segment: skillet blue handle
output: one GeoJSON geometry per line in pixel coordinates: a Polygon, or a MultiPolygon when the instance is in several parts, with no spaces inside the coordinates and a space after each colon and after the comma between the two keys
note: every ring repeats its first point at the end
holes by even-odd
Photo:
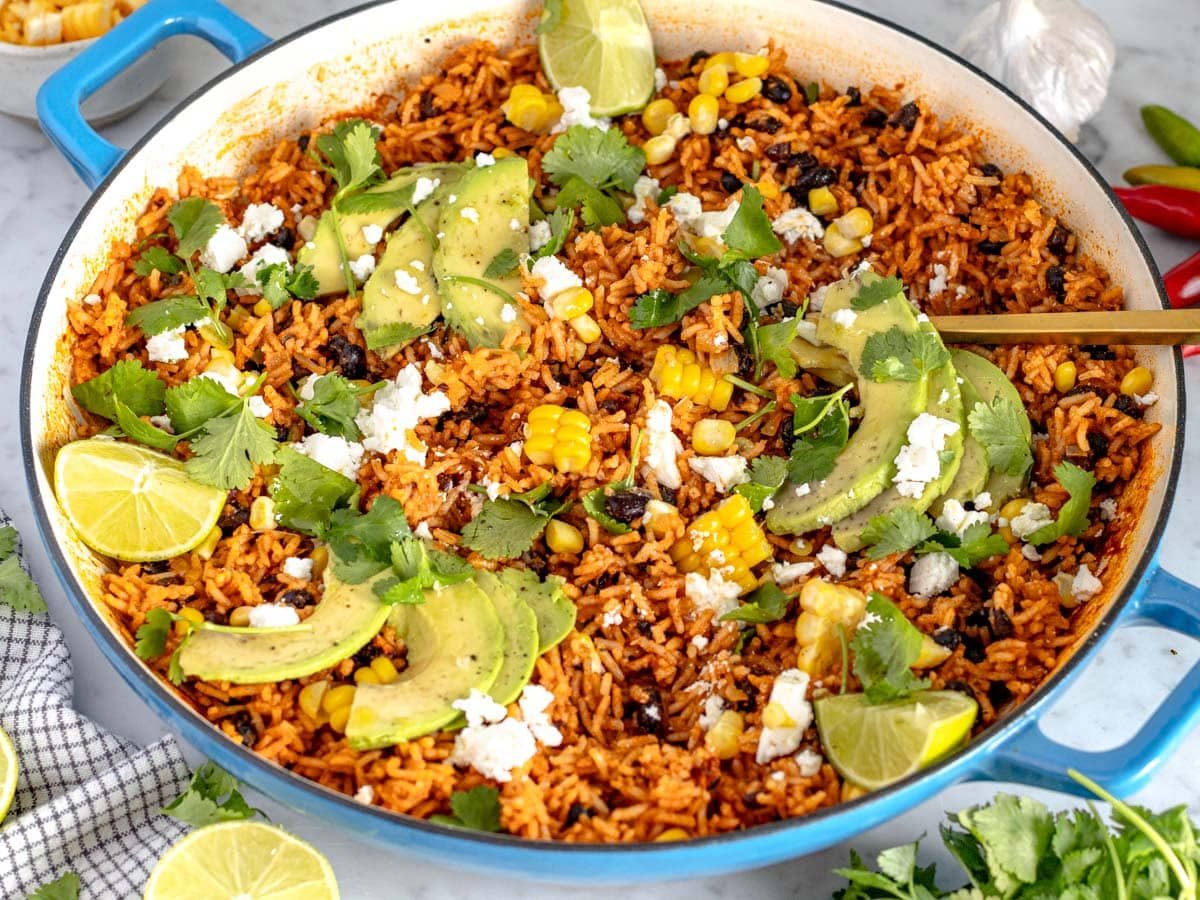
{"type": "MultiPolygon", "coordinates": [[[[985,775],[990,779],[1012,781],[1089,797],[1090,793],[1067,775],[1068,768],[1076,769],[1116,795],[1123,796],[1138,791],[1184,739],[1200,725],[1200,663],[1195,664],[1133,737],[1121,746],[1102,752],[1083,752],[1049,739],[1035,721],[1008,741],[987,764],[985,775]]],[[[1200,640],[1200,589],[1157,567],[1149,575],[1131,611],[1121,619],[1120,625],[1157,625],[1200,640]]]]}
{"type": "Polygon", "coordinates": [[[117,27],[99,39],[51,76],[40,89],[37,98],[38,117],[43,131],[59,149],[89,188],[95,189],[126,152],[103,138],[88,124],[81,111],[83,102],[142,56],[172,36],[188,34],[200,37],[212,44],[233,62],[239,62],[270,43],[270,38],[215,0],[152,0],[117,27]]]}

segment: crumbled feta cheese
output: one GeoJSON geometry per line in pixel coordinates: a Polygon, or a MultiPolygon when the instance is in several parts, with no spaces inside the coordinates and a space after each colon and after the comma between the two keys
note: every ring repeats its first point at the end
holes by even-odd
{"type": "Polygon", "coordinates": [[[220,385],[229,393],[235,396],[239,396],[241,391],[241,373],[230,364],[227,368],[213,369],[202,372],[196,377],[208,378],[220,385]]]}
{"type": "Polygon", "coordinates": [[[681,192],[671,197],[667,203],[667,208],[671,210],[681,228],[699,237],[720,238],[729,226],[740,205],[739,201],[731,201],[723,210],[703,211],[700,199],[691,193],[681,192]]]}
{"type": "Polygon", "coordinates": [[[284,213],[272,204],[266,203],[256,203],[248,206],[245,210],[239,232],[247,243],[254,243],[277,231],[284,223],[284,213]]]}
{"type": "Polygon", "coordinates": [[[548,220],[542,220],[531,224],[529,233],[530,245],[530,250],[535,252],[550,242],[552,234],[551,228],[548,220]]]}
{"type": "Polygon", "coordinates": [[[783,213],[772,221],[772,228],[778,234],[789,244],[794,244],[801,239],[813,241],[821,239],[824,234],[824,229],[820,221],[807,209],[803,207],[796,207],[783,213]]]}
{"type": "Polygon", "coordinates": [[[747,460],[739,455],[724,457],[694,457],[688,461],[689,468],[710,483],[716,486],[719,492],[726,493],[734,486],[747,481],[747,460]]]}
{"type": "Polygon", "coordinates": [[[761,506],[761,511],[765,513],[774,508],[775,504],[773,498],[768,496],[763,499],[761,506]]]}
{"type": "Polygon", "coordinates": [[[414,275],[402,269],[397,268],[394,273],[394,281],[397,288],[401,291],[412,296],[416,296],[421,292],[421,288],[420,284],[414,275]]]}
{"type": "Polygon", "coordinates": [[[148,357],[151,362],[176,363],[186,359],[188,355],[183,335],[187,326],[177,327],[146,338],[146,346],[148,357]]]}
{"type": "Polygon", "coordinates": [[[297,394],[300,400],[305,401],[309,401],[313,400],[315,395],[316,383],[324,376],[317,374],[309,374],[298,382],[297,390],[297,394]]]}
{"type": "Polygon", "coordinates": [[[654,77],[655,91],[658,92],[662,91],[664,87],[666,87],[668,80],[666,73],[661,67],[656,67],[654,71],[654,77]]]}
{"type": "Polygon", "coordinates": [[[82,298],[82,302],[86,305],[93,306],[100,304],[102,300],[101,296],[96,293],[89,293],[82,298]]]}
{"type": "Polygon", "coordinates": [[[475,163],[478,168],[488,167],[494,165],[496,161],[494,155],[482,152],[478,152],[475,157],[475,163]]]}
{"type": "Polygon", "coordinates": [[[718,128],[720,131],[724,131],[728,129],[729,123],[729,119],[722,117],[718,119],[718,128]]]}
{"type": "Polygon", "coordinates": [[[652,475],[660,486],[675,490],[681,486],[682,480],[676,457],[683,451],[682,443],[672,428],[672,408],[665,400],[659,399],[648,412],[646,420],[647,448],[642,470],[652,475]]]}
{"type": "Polygon", "coordinates": [[[713,568],[707,578],[698,572],[687,573],[685,577],[685,595],[693,604],[697,611],[712,611],[715,619],[737,608],[741,587],[735,582],[726,580],[719,570],[713,568]]]}
{"type": "MultiPolygon", "coordinates": [[[[559,259],[553,256],[545,256],[535,261],[530,270],[531,277],[543,281],[539,291],[544,301],[548,301],[557,295],[569,289],[582,286],[582,280],[559,259]]],[[[547,311],[554,315],[551,305],[547,304],[547,311]]]]}
{"type": "Polygon", "coordinates": [[[297,610],[290,606],[280,604],[264,603],[250,609],[249,618],[249,626],[256,628],[275,628],[292,626],[298,624],[300,620],[297,610]]]}
{"type": "Polygon", "coordinates": [[[1111,521],[1116,518],[1117,510],[1117,501],[1112,498],[1106,498],[1100,502],[1099,507],[1101,519],[1104,521],[1111,521]]]}
{"type": "Polygon", "coordinates": [[[973,503],[976,510],[987,510],[992,504],[993,500],[990,492],[984,491],[979,494],[974,498],[973,503]]]}
{"type": "Polygon", "coordinates": [[[247,247],[245,239],[228,224],[222,224],[215,231],[200,254],[200,264],[223,274],[229,272],[239,260],[247,255],[247,247]]]}
{"type": "Polygon", "coordinates": [[[627,219],[634,224],[639,224],[645,220],[645,205],[647,200],[658,196],[660,192],[660,182],[656,179],[645,175],[638,177],[633,187],[634,202],[627,212],[627,219]]]}
{"type": "Polygon", "coordinates": [[[412,259],[409,265],[412,270],[421,272],[425,271],[425,264],[422,260],[416,259],[412,259]]]}
{"type": "Polygon", "coordinates": [[[433,541],[433,535],[427,522],[421,521],[413,530],[414,535],[425,540],[433,541]]]}
{"type": "Polygon", "coordinates": [[[1149,407],[1158,401],[1158,396],[1155,392],[1151,391],[1143,395],[1134,395],[1135,402],[1144,407],[1149,407]]]}
{"type": "Polygon", "coordinates": [[[935,263],[933,266],[934,277],[929,280],[928,285],[928,296],[932,298],[937,296],[946,290],[948,273],[946,266],[941,263],[935,263]]]}
{"type": "Polygon", "coordinates": [[[946,404],[950,397],[950,393],[948,389],[942,389],[939,395],[938,400],[938,404],[946,404]]]}
{"type": "Polygon", "coordinates": [[[363,444],[348,441],[343,437],[314,433],[305,437],[302,441],[290,445],[296,451],[352,480],[357,480],[357,474],[364,452],[363,444]]]}
{"type": "Polygon", "coordinates": [[[463,713],[469,726],[476,726],[498,722],[504,719],[507,715],[506,707],[498,703],[489,695],[472,687],[468,696],[452,702],[451,706],[463,713]]]}
{"type": "Polygon", "coordinates": [[[504,491],[503,484],[492,480],[488,477],[484,476],[481,482],[481,486],[485,488],[486,495],[489,500],[496,500],[504,491]]]}
{"type": "Polygon", "coordinates": [[[355,801],[365,805],[372,805],[375,795],[374,788],[370,785],[362,785],[356,792],[354,796],[355,801]]]}
{"type": "Polygon", "coordinates": [[[1016,538],[1024,538],[1045,526],[1053,523],[1054,519],[1046,505],[1041,503],[1027,503],[1019,514],[1008,521],[1008,526],[1016,538]]]}
{"type": "Polygon", "coordinates": [[[757,146],[753,137],[749,135],[745,135],[736,139],[735,143],[738,148],[739,149],[746,152],[752,152],[756,150],[757,146]]]}
{"type": "Polygon", "coordinates": [[[376,224],[367,224],[362,227],[361,232],[363,238],[366,243],[371,246],[375,246],[382,240],[383,234],[383,228],[376,224]]]}
{"type": "Polygon", "coordinates": [[[529,683],[523,690],[518,700],[518,704],[524,722],[538,742],[546,746],[553,747],[561,746],[562,736],[558,728],[554,726],[547,712],[555,699],[554,693],[539,685],[529,683]]]}
{"type": "Polygon", "coordinates": [[[949,554],[942,551],[921,556],[911,567],[909,575],[909,592],[924,599],[946,591],[955,584],[959,575],[959,563],[949,554]]]}
{"type": "Polygon", "coordinates": [[[269,404],[259,395],[253,395],[247,400],[247,405],[251,413],[257,418],[263,419],[271,415],[272,410],[269,404]]]}
{"type": "Polygon", "coordinates": [[[771,568],[772,578],[778,586],[787,586],[810,574],[815,568],[815,564],[811,562],[798,562],[789,564],[781,563],[774,563],[771,568]]]}
{"type": "Polygon", "coordinates": [[[511,781],[513,772],[527,763],[537,753],[536,741],[530,729],[520,720],[507,718],[493,724],[467,726],[456,735],[453,751],[447,761],[452,765],[462,767],[469,766],[486,777],[502,783],[511,781]]]}
{"type": "Polygon", "coordinates": [[[1042,555],[1034,545],[1028,544],[1023,544],[1021,548],[1021,552],[1024,558],[1032,562],[1038,562],[1042,560],[1042,555]]]}
{"type": "Polygon", "coordinates": [[[350,261],[350,268],[353,275],[359,282],[366,282],[374,271],[376,264],[376,260],[372,254],[363,254],[354,260],[350,261]]]}
{"type": "Polygon", "coordinates": [[[811,777],[819,773],[824,763],[824,759],[822,755],[809,748],[806,748],[798,753],[794,758],[799,770],[799,774],[803,777],[811,777]]]}
{"type": "Polygon", "coordinates": [[[461,217],[466,219],[477,225],[480,217],[477,210],[472,207],[465,207],[460,212],[461,217]]]}
{"type": "Polygon", "coordinates": [[[509,445],[509,449],[515,454],[518,459],[520,458],[524,445],[524,440],[518,440],[513,442],[509,445]]]}
{"type": "Polygon", "coordinates": [[[307,581],[311,580],[312,576],[314,563],[311,558],[289,557],[284,562],[282,566],[283,573],[290,577],[298,580],[307,581]]]}
{"type": "Polygon", "coordinates": [[[601,623],[604,627],[616,627],[622,624],[624,620],[621,610],[618,606],[604,612],[602,616],[601,623]]]}
{"type": "Polygon", "coordinates": [[[787,271],[778,267],[768,266],[765,273],[758,278],[751,292],[752,299],[761,311],[781,301],[789,285],[789,277],[787,271]]]}
{"type": "Polygon", "coordinates": [[[709,638],[702,635],[695,635],[691,640],[691,645],[695,647],[697,650],[702,651],[707,648],[710,642],[709,638]]]}
{"type": "Polygon", "coordinates": [[[846,573],[847,554],[832,544],[826,544],[815,556],[830,575],[839,578],[846,573]]]}
{"type": "Polygon", "coordinates": [[[239,294],[261,294],[261,287],[257,281],[258,272],[265,267],[277,264],[283,264],[289,272],[292,267],[290,256],[286,250],[273,244],[266,244],[259,248],[239,270],[248,283],[245,287],[239,289],[239,294]]]}
{"type": "Polygon", "coordinates": [[[811,487],[809,483],[801,483],[795,487],[794,492],[795,496],[799,497],[803,497],[811,493],[811,487]]]}
{"type": "Polygon", "coordinates": [[[1103,586],[1101,581],[1093,575],[1086,564],[1081,564],[1072,581],[1071,588],[1071,596],[1078,601],[1086,601],[1100,592],[1103,586]]]}
{"type": "Polygon", "coordinates": [[[515,321],[517,317],[517,309],[512,303],[505,303],[500,310],[499,315],[500,320],[505,324],[509,324],[515,321]]]}
{"type": "Polygon", "coordinates": [[[412,197],[412,202],[414,206],[426,199],[440,186],[440,179],[436,178],[431,179],[423,176],[416,180],[412,197]]]}
{"type": "Polygon", "coordinates": [[[849,308],[843,308],[837,310],[831,314],[830,319],[836,324],[844,328],[850,328],[857,319],[857,313],[853,310],[849,308]]]}
{"type": "Polygon", "coordinates": [[[805,730],[811,725],[813,716],[811,705],[807,699],[809,680],[808,674],[796,668],[783,670],[775,679],[768,702],[781,708],[791,723],[780,727],[763,727],[756,750],[756,762],[761,765],[781,756],[795,752],[799,746],[805,730]]]}
{"type": "Polygon", "coordinates": [[[610,124],[610,119],[603,117],[593,117],[590,111],[590,93],[585,87],[564,87],[557,92],[557,98],[563,109],[563,113],[550,132],[555,134],[563,132],[576,125],[582,125],[589,128],[607,128],[610,124]]]}
{"type": "Polygon", "coordinates": [[[968,528],[977,523],[985,523],[990,521],[990,517],[986,512],[978,511],[968,511],[959,501],[952,499],[947,499],[943,504],[941,513],[936,520],[937,527],[944,531],[953,533],[961,537],[968,528]]]}
{"type": "Polygon", "coordinates": [[[426,447],[412,435],[412,431],[422,419],[435,419],[450,409],[450,403],[446,394],[440,391],[425,394],[422,390],[422,373],[415,364],[409,364],[374,394],[372,404],[358,413],[354,420],[363,434],[362,446],[365,450],[385,454],[391,451],[400,451],[407,460],[423,466],[426,458],[426,447]]]}
{"type": "Polygon", "coordinates": [[[900,495],[914,499],[920,497],[928,483],[939,476],[942,466],[941,454],[947,437],[958,432],[960,428],[959,423],[922,412],[910,424],[907,431],[907,444],[901,449],[894,460],[897,470],[893,478],[900,495]]]}
{"type": "Polygon", "coordinates": [[[706,698],[703,711],[698,719],[698,723],[703,730],[707,732],[714,726],[725,709],[725,704],[723,698],[716,694],[712,694],[706,698]]]}

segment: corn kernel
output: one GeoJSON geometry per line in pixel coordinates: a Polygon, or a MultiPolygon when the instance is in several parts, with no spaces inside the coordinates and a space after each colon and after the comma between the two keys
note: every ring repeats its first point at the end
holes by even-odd
{"type": "Polygon", "coordinates": [[[244,306],[238,305],[232,308],[229,312],[226,319],[228,325],[232,328],[240,331],[243,325],[250,321],[251,317],[250,313],[244,306]]]}
{"type": "Polygon", "coordinates": [[[228,348],[232,346],[232,336],[229,330],[223,323],[217,324],[210,321],[195,328],[199,334],[210,346],[220,348],[228,348]]]}
{"type": "Polygon", "coordinates": [[[577,410],[568,410],[554,404],[545,404],[532,409],[527,418],[526,439],[523,449],[526,456],[537,465],[547,466],[552,464],[562,473],[581,471],[591,459],[591,422],[585,414],[577,410]]]}
{"type": "Polygon", "coordinates": [[[736,58],[734,53],[730,51],[722,51],[708,57],[705,61],[704,66],[704,70],[717,66],[722,66],[728,70],[734,67],[736,58]]]}
{"type": "Polygon", "coordinates": [[[692,99],[688,108],[688,115],[692,129],[696,134],[703,135],[711,134],[716,131],[719,117],[719,104],[716,97],[705,94],[700,94],[692,99]]]}
{"type": "Polygon", "coordinates": [[[274,311],[269,301],[268,302],[265,298],[256,302],[253,307],[253,312],[256,317],[263,317],[269,315],[274,311]]]}
{"type": "Polygon", "coordinates": [[[767,728],[790,728],[796,725],[795,721],[789,714],[784,706],[777,702],[771,702],[764,708],[762,717],[763,725],[767,728]]]}
{"type": "Polygon", "coordinates": [[[657,537],[663,537],[670,533],[674,528],[675,523],[679,521],[678,509],[674,506],[661,500],[654,499],[649,501],[646,508],[645,521],[649,531],[657,537]]]}
{"type": "Polygon", "coordinates": [[[579,286],[557,293],[553,298],[551,305],[555,313],[561,318],[570,319],[588,312],[593,308],[594,300],[592,292],[585,287],[579,286]]]}
{"type": "Polygon", "coordinates": [[[201,626],[205,621],[202,613],[197,609],[193,607],[185,607],[179,610],[178,614],[180,618],[195,627],[201,626]]]}
{"type": "Polygon", "coordinates": [[[732,423],[718,419],[707,418],[698,420],[692,430],[692,446],[698,454],[709,456],[721,455],[732,445],[736,437],[736,430],[732,423]]]}
{"type": "Polygon", "coordinates": [[[734,53],[734,69],[740,75],[747,78],[761,76],[767,73],[770,61],[766,55],[739,53],[734,53]]]}
{"type": "Polygon", "coordinates": [[[647,165],[661,165],[670,159],[675,153],[677,142],[675,138],[666,134],[661,134],[647,140],[643,145],[643,150],[646,156],[647,165]]]}
{"type": "Polygon", "coordinates": [[[665,830],[660,834],[654,838],[654,842],[676,842],[688,840],[690,836],[686,830],[678,827],[673,827],[665,830]]]}
{"type": "Polygon", "coordinates": [[[663,134],[674,138],[677,142],[690,134],[692,130],[691,123],[687,116],[681,113],[675,113],[669,117],[663,134]]]}
{"type": "Polygon", "coordinates": [[[569,319],[568,323],[582,341],[589,344],[594,343],[600,339],[602,335],[598,324],[590,315],[582,314],[569,319]]]}
{"type": "Polygon", "coordinates": [[[330,713],[343,708],[347,709],[352,705],[355,694],[355,686],[347,684],[341,684],[327,690],[322,698],[321,707],[323,711],[330,713]]]}
{"type": "Polygon", "coordinates": [[[860,206],[851,209],[841,216],[834,220],[833,225],[845,238],[850,239],[862,238],[871,233],[874,227],[874,221],[870,211],[860,206]]]}
{"type": "Polygon", "coordinates": [[[1075,386],[1077,378],[1077,368],[1074,362],[1070,361],[1066,361],[1058,365],[1055,370],[1053,378],[1055,388],[1060,392],[1064,393],[1069,391],[1075,386]]]}
{"type": "MultiPolygon", "coordinates": [[[[999,517],[1009,522],[1014,518],[1020,515],[1026,506],[1030,501],[1025,498],[1016,498],[1005,503],[999,512],[999,517]]],[[[1006,524],[999,529],[999,534],[1010,544],[1014,544],[1017,540],[1010,527],[1006,524]]]]}
{"type": "Polygon", "coordinates": [[[545,539],[548,547],[553,553],[566,554],[578,554],[584,546],[584,538],[582,533],[579,529],[568,523],[558,519],[552,519],[547,525],[545,532],[545,539]]]}
{"type": "Polygon", "coordinates": [[[746,498],[737,494],[727,498],[719,506],[695,519],[687,528],[682,538],[670,548],[669,554],[681,572],[700,572],[706,575],[718,567],[723,577],[739,585],[743,594],[757,586],[757,579],[751,572],[753,567],[771,557],[771,547],[757,522],[746,498]]]}
{"type": "Polygon", "coordinates": [[[1147,368],[1139,366],[1130,370],[1123,378],[1120,385],[1120,392],[1125,396],[1143,395],[1149,392],[1153,384],[1153,375],[1147,368]]]}
{"type": "Polygon", "coordinates": [[[351,706],[345,706],[334,710],[329,715],[329,719],[328,724],[333,730],[339,733],[344,733],[351,710],[351,706]]]}
{"type": "Polygon", "coordinates": [[[254,531],[262,531],[273,530],[276,526],[274,499],[268,496],[259,496],[252,502],[250,511],[249,524],[254,531]]]}
{"type": "Polygon", "coordinates": [[[804,538],[799,538],[792,542],[792,548],[795,553],[802,556],[806,556],[812,554],[814,547],[812,540],[804,538]]]}
{"type": "Polygon", "coordinates": [[[659,98],[649,103],[642,112],[642,122],[651,135],[659,135],[665,131],[669,118],[678,112],[675,102],[667,98],[659,98]]]}
{"type": "Polygon", "coordinates": [[[496,159],[508,158],[514,155],[513,151],[506,147],[497,147],[491,151],[491,155],[496,159]]]}
{"type": "Polygon", "coordinates": [[[399,673],[391,659],[385,656],[380,656],[371,661],[370,668],[377,677],[381,684],[390,684],[396,681],[399,677],[399,673]]]}
{"type": "Polygon", "coordinates": [[[717,411],[722,411],[727,408],[732,396],[733,384],[716,375],[710,367],[701,365],[691,350],[670,345],[661,345],[656,353],[650,376],[660,394],[675,399],[688,399],[717,411]]]}
{"type": "Polygon", "coordinates": [[[214,526],[206,536],[202,542],[196,547],[196,552],[199,557],[204,560],[211,559],[219,542],[222,537],[222,531],[218,526],[214,526]]]}
{"type": "Polygon", "coordinates": [[[768,176],[761,179],[757,182],[757,188],[764,199],[771,200],[778,199],[781,195],[779,187],[772,178],[768,176]]]}
{"type": "Polygon", "coordinates": [[[868,789],[861,787],[848,781],[844,781],[842,785],[840,798],[841,802],[847,802],[865,796],[869,793],[868,789]]]}
{"type": "Polygon", "coordinates": [[[861,251],[863,247],[862,242],[856,238],[845,238],[838,229],[831,227],[825,230],[823,241],[823,246],[830,255],[836,258],[843,257],[861,251]]]}
{"type": "Polygon", "coordinates": [[[228,616],[228,625],[235,627],[248,627],[250,623],[250,617],[251,607],[245,606],[240,606],[231,610],[228,616]]]}
{"type": "Polygon", "coordinates": [[[313,548],[310,557],[313,563],[313,567],[312,572],[314,580],[320,577],[327,567],[329,560],[329,551],[327,546],[323,544],[319,544],[313,548]]]}
{"type": "Polygon", "coordinates": [[[539,133],[547,133],[551,131],[554,125],[558,123],[564,112],[564,108],[553,95],[547,95],[545,109],[541,120],[537,129],[539,133]]]}
{"type": "Polygon", "coordinates": [[[917,659],[912,664],[912,668],[919,669],[931,668],[941,664],[951,655],[951,650],[939,644],[928,635],[923,635],[921,649],[917,659]]]}
{"type": "Polygon", "coordinates": [[[717,98],[724,94],[729,85],[728,69],[722,64],[708,65],[699,76],[697,86],[700,94],[717,98]]]}
{"type": "Polygon", "coordinates": [[[733,710],[724,710],[704,737],[705,744],[719,759],[726,760],[738,755],[740,738],[744,730],[744,723],[741,714],[733,710]]]}
{"type": "Polygon", "coordinates": [[[512,87],[509,96],[509,101],[521,99],[539,98],[543,98],[543,92],[535,84],[523,83],[512,87]]]}
{"type": "Polygon", "coordinates": [[[806,582],[799,595],[800,614],[797,618],[795,632],[798,646],[797,667],[814,677],[823,677],[840,660],[843,634],[848,642],[866,611],[866,596],[856,589],[815,578],[806,582]]]}
{"type": "Polygon", "coordinates": [[[734,104],[739,104],[747,102],[760,94],[762,89],[762,80],[757,77],[751,77],[730,86],[723,95],[727,101],[734,104]]]}
{"type": "Polygon", "coordinates": [[[322,699],[329,686],[329,682],[325,680],[320,680],[304,686],[300,691],[298,697],[298,703],[301,709],[310,719],[317,720],[322,719],[322,699]]]}
{"type": "Polygon", "coordinates": [[[356,684],[379,684],[380,680],[374,671],[368,666],[364,666],[356,669],[353,675],[353,679],[356,684]]]}
{"type": "Polygon", "coordinates": [[[808,194],[808,205],[811,212],[818,216],[825,216],[837,212],[839,207],[837,199],[833,192],[827,187],[821,187],[810,190],[808,194]]]}

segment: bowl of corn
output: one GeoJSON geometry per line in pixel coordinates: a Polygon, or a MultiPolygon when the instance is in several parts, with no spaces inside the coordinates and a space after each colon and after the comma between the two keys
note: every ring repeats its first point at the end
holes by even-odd
{"type": "MultiPolygon", "coordinates": [[[[36,94],[43,82],[55,71],[142,6],[147,0],[0,0],[0,86],[0,112],[32,122],[36,122],[36,94]]],[[[161,44],[84,103],[84,113],[91,122],[100,125],[113,121],[132,111],[160,87],[169,75],[169,56],[161,44]]]]}

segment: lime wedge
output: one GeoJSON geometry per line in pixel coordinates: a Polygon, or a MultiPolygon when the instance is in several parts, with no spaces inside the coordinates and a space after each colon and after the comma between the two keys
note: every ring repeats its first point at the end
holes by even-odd
{"type": "Polygon", "coordinates": [[[0,728],[0,823],[4,820],[12,804],[17,786],[18,774],[18,761],[15,748],[10,737],[0,728]]]}
{"type": "Polygon", "coordinates": [[[956,691],[923,691],[904,699],[880,704],[869,704],[863,694],[830,695],[814,700],[814,713],[826,756],[838,772],[849,781],[868,790],[873,790],[898,780],[936,761],[961,745],[968,736],[977,714],[977,705],[972,698],[956,691]]]}
{"type": "Polygon", "coordinates": [[[548,79],[556,90],[566,87],[584,87],[589,91],[591,113],[600,116],[614,116],[638,110],[645,106],[654,91],[655,54],[651,34],[639,0],[564,0],[560,23],[549,32],[539,35],[538,44],[543,68],[548,79]]]}
{"type": "Polygon", "coordinates": [[[61,507],[85,543],[97,552],[125,561],[147,561],[167,559],[189,551],[201,543],[217,523],[226,499],[227,492],[191,481],[180,461],[140,446],[112,440],[94,438],[68,444],[59,451],[54,466],[55,491],[61,507]]]}
{"type": "Polygon", "coordinates": [[[144,893],[145,900],[282,900],[337,900],[339,893],[334,873],[327,859],[313,847],[279,828],[256,821],[232,821],[212,825],[193,831],[173,846],[160,860],[151,874],[144,893]]]}

